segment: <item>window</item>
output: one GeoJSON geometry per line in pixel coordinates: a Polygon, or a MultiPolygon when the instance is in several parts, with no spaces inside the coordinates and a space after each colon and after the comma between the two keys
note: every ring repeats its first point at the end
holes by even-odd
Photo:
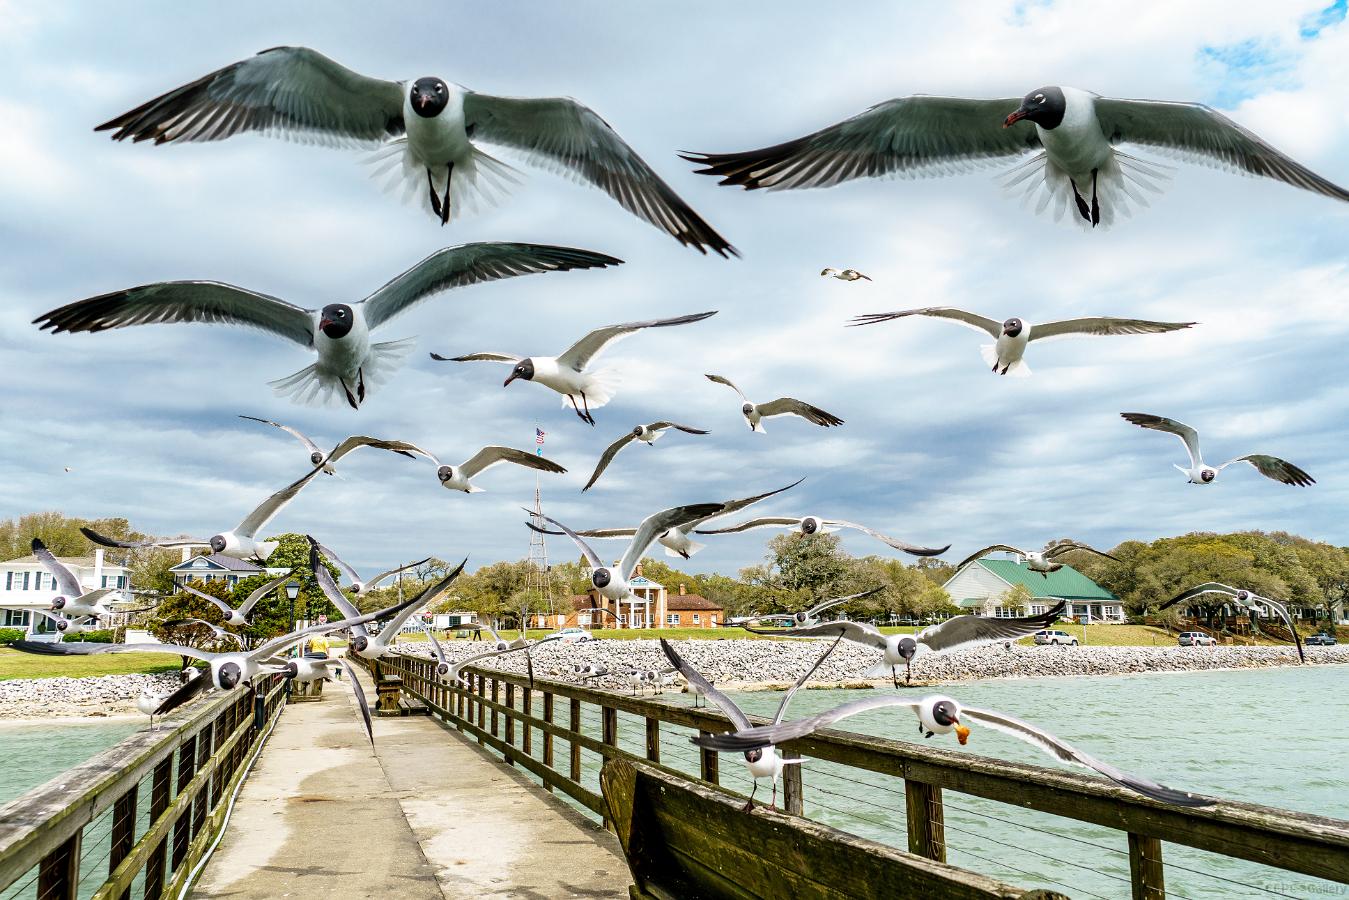
{"type": "Polygon", "coordinates": [[[672,625],[680,625],[680,614],[676,613],[672,613],[667,615],[667,624],[672,625]]]}
{"type": "Polygon", "coordinates": [[[697,612],[692,615],[692,623],[696,625],[700,623],[700,616],[697,612]]]}
{"type": "Polygon", "coordinates": [[[8,590],[12,589],[14,580],[15,572],[9,571],[11,572],[6,572],[5,585],[5,589],[8,590]]]}
{"type": "Polygon", "coordinates": [[[1030,608],[1031,615],[1044,615],[1047,611],[1047,607],[1042,604],[1033,604],[1030,608]]]}
{"type": "Polygon", "coordinates": [[[31,573],[25,572],[23,575],[23,590],[30,590],[30,577],[31,573]]]}
{"type": "Polygon", "coordinates": [[[4,610],[4,627],[26,628],[29,623],[30,612],[14,610],[4,610]]]}

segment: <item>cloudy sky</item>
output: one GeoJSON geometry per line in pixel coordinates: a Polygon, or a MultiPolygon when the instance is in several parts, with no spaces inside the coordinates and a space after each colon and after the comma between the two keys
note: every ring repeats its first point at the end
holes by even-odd
{"type": "MultiPolygon", "coordinates": [[[[1101,234],[1026,212],[985,173],[948,178],[856,182],[827,191],[742,193],[693,174],[676,150],[737,151],[796,137],[889,98],[914,93],[1016,98],[1043,84],[1069,84],[1106,95],[1208,102],[1333,181],[1349,184],[1349,33],[1343,0],[1262,4],[1008,3],[867,5],[848,18],[822,19],[818,2],[724,3],[713,14],[678,3],[326,5],[149,3],[123,8],[0,1],[0,364],[0,517],[50,508],[85,517],[120,515],[154,534],[222,531],[304,470],[305,456],[286,434],[235,418],[246,413],[293,424],[327,445],[353,432],[408,439],[458,463],[489,442],[532,449],[535,424],[547,433],[546,453],[571,471],[543,479],[545,508],[574,527],[625,526],[664,506],[737,497],[808,479],[761,511],[846,518],[916,542],[953,544],[951,558],[993,541],[1033,545],[1068,534],[1103,546],[1195,530],[1282,529],[1348,544],[1349,465],[1345,459],[1349,206],[1279,184],[1184,165],[1153,207],[1101,234]],[[357,151],[323,150],[249,135],[210,145],[117,145],[91,127],[168,89],[279,43],[308,45],[365,74],[400,79],[433,74],[491,94],[575,96],[598,111],[744,256],[737,262],[699,256],[627,214],[601,193],[534,169],[504,205],[443,227],[379,191],[357,151]],[[455,291],[430,300],[385,327],[384,338],[419,337],[409,363],[361,409],[296,407],[265,386],[312,361],[303,351],[263,334],[216,326],[154,326],[95,335],[50,336],[28,323],[41,312],[87,296],[163,279],[216,279],[268,292],[305,306],[359,299],[436,248],[489,239],[563,243],[624,258],[618,270],[538,276],[455,291]],[[536,384],[501,385],[501,366],[434,364],[426,351],[556,353],[596,325],[710,310],[720,315],[696,326],[642,333],[605,356],[625,381],[592,430],[536,384]],[[855,313],[945,304],[1030,321],[1103,314],[1202,322],[1186,333],[1037,346],[1031,379],[994,378],[981,363],[976,333],[922,318],[859,330],[841,327],[855,313]],[[1170,467],[1185,458],[1179,442],[1123,423],[1123,409],[1170,415],[1199,427],[1215,462],[1252,451],[1285,455],[1319,480],[1306,490],[1279,485],[1242,466],[1201,490],[1170,467]],[[730,392],[701,378],[705,371],[727,374],[755,399],[796,395],[848,420],[830,431],[782,418],[751,435],[730,392]],[[634,424],[667,417],[713,431],[626,449],[592,491],[579,493],[603,447],[634,424]],[[851,285],[817,277],[822,266],[856,266],[875,280],[851,285]]],[[[478,564],[525,555],[533,473],[505,466],[481,478],[487,494],[448,494],[424,463],[366,450],[311,487],[274,522],[276,530],[309,530],[360,567],[434,555],[478,564]]],[[[760,560],[767,531],[718,539],[688,567],[729,572],[760,560]]],[[[857,555],[886,549],[857,534],[844,542],[857,555]]],[[[553,559],[574,558],[573,548],[551,542],[553,559]]]]}

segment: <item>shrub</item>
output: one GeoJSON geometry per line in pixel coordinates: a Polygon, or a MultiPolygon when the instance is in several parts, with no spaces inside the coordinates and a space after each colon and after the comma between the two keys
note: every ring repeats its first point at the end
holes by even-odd
{"type": "Polygon", "coordinates": [[[115,643],[115,632],[112,630],[96,630],[74,635],[64,635],[63,640],[69,642],[115,643]]]}
{"type": "Polygon", "coordinates": [[[25,630],[17,628],[0,628],[0,646],[7,646],[17,641],[25,638],[25,630]]]}

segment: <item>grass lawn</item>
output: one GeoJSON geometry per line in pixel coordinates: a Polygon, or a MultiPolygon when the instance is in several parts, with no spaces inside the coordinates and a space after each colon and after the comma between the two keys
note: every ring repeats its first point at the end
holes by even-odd
{"type": "Polygon", "coordinates": [[[143,653],[128,653],[57,657],[31,654],[0,647],[0,680],[63,677],[83,677],[120,674],[175,672],[181,668],[181,659],[175,654],[143,653]]]}

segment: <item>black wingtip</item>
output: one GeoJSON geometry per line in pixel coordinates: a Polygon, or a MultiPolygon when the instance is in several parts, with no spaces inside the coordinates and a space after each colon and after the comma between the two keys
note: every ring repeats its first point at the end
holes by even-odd
{"type": "Polygon", "coordinates": [[[46,550],[46,546],[40,539],[35,537],[32,540],[30,545],[32,553],[36,554],[42,551],[46,550]]]}

